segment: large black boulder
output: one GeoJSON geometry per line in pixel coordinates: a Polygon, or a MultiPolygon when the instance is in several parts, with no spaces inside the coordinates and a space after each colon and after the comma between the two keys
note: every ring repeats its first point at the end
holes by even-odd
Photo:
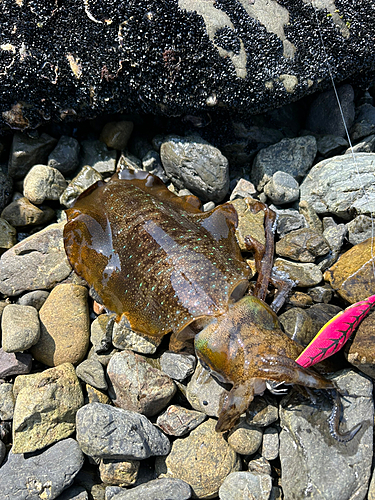
{"type": "Polygon", "coordinates": [[[315,9],[310,0],[37,0],[1,0],[0,8],[0,128],[32,128],[47,121],[94,117],[101,112],[135,111],[175,116],[210,109],[229,109],[235,112],[258,113],[296,100],[309,93],[331,87],[329,67],[336,81],[365,82],[374,76],[375,0],[314,0],[315,9]]]}

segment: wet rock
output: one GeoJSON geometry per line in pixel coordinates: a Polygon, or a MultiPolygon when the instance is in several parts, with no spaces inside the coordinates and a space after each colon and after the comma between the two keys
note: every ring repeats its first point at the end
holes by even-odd
{"type": "Polygon", "coordinates": [[[280,205],[291,203],[299,198],[299,185],[297,181],[290,174],[280,171],[276,171],[272,176],[270,180],[264,187],[264,192],[273,204],[280,205]]]}
{"type": "Polygon", "coordinates": [[[323,233],[323,226],[322,222],[317,214],[316,210],[314,208],[310,203],[305,200],[301,200],[299,204],[299,211],[305,217],[307,227],[312,229],[319,233],[323,233]]]}
{"type": "Polygon", "coordinates": [[[160,155],[163,166],[166,173],[175,186],[179,189],[187,188],[204,201],[211,201],[219,202],[223,200],[229,189],[229,173],[228,160],[223,156],[219,150],[198,136],[191,136],[183,137],[170,135],[166,137],[160,148],[160,155]]]}
{"type": "Polygon", "coordinates": [[[0,170],[0,211],[2,211],[7,204],[10,203],[12,195],[13,189],[13,182],[11,177],[0,170]]]}
{"type": "Polygon", "coordinates": [[[190,485],[196,498],[207,498],[214,497],[217,493],[226,476],[232,472],[240,470],[241,464],[238,455],[230,447],[221,434],[215,432],[216,420],[209,419],[191,432],[189,436],[183,439],[178,439],[173,442],[171,452],[167,457],[157,458],[155,464],[156,470],[160,477],[169,477],[181,479],[190,485]]]}
{"type": "Polygon", "coordinates": [[[348,236],[349,241],[352,245],[356,245],[366,240],[372,236],[373,228],[373,223],[372,218],[364,215],[359,215],[347,224],[348,236]]]}
{"type": "Polygon", "coordinates": [[[100,479],[105,483],[113,485],[129,486],[134,484],[136,481],[140,464],[140,462],[136,460],[131,460],[123,461],[125,460],[107,459],[102,459],[99,465],[99,469],[100,479]]]}
{"type": "Polygon", "coordinates": [[[84,165],[80,170],[76,176],[72,179],[65,190],[62,194],[60,198],[60,203],[65,206],[69,208],[80,194],[96,182],[102,179],[102,175],[93,168],[88,165],[84,165]]]}
{"type": "Polygon", "coordinates": [[[118,122],[110,122],[105,124],[103,128],[100,136],[100,140],[105,143],[107,147],[116,149],[117,150],[122,150],[126,148],[129,139],[132,133],[134,126],[133,122],[127,121],[120,121],[118,122]]]}
{"type": "Polygon", "coordinates": [[[106,351],[111,345],[112,336],[112,332],[114,324],[113,318],[106,314],[101,314],[91,323],[90,332],[90,341],[92,344],[95,352],[98,353],[106,351]]]}
{"type": "Polygon", "coordinates": [[[170,500],[186,500],[191,498],[191,489],[189,485],[182,480],[170,478],[160,478],[148,482],[131,489],[131,490],[116,494],[109,499],[112,500],[134,500],[145,499],[170,500]]]}
{"type": "Polygon", "coordinates": [[[25,375],[19,375],[16,379],[14,385],[14,395],[16,399],[14,411],[13,428],[13,445],[12,449],[14,453],[27,453],[35,451],[68,437],[75,431],[75,416],[78,409],[84,404],[82,390],[73,366],[69,363],[65,363],[56,367],[40,373],[25,375]]]}
{"type": "Polygon", "coordinates": [[[195,371],[190,381],[187,386],[186,397],[193,408],[208,415],[217,417],[218,415],[220,400],[227,392],[209,373],[208,371],[204,369],[200,363],[198,363],[195,371]]]}
{"type": "Polygon", "coordinates": [[[307,294],[302,292],[296,291],[289,297],[288,302],[295,307],[299,307],[304,308],[310,307],[313,303],[313,301],[311,297],[307,294]]]}
{"type": "Polygon", "coordinates": [[[228,435],[227,439],[228,443],[238,454],[245,455],[251,455],[257,452],[262,442],[262,438],[263,432],[259,427],[252,426],[246,423],[245,419],[241,419],[239,423],[235,427],[228,435]]]}
{"type": "Polygon", "coordinates": [[[253,196],[256,192],[255,186],[249,181],[246,179],[243,178],[239,179],[230,196],[230,201],[234,200],[238,198],[245,198],[253,196]]]}
{"type": "Polygon", "coordinates": [[[290,232],[276,243],[276,253],[282,257],[286,257],[303,262],[314,262],[316,257],[324,255],[330,251],[330,247],[324,237],[320,234],[309,228],[303,228],[290,232]]]}
{"type": "Polygon", "coordinates": [[[8,166],[8,171],[10,176],[16,179],[21,179],[25,176],[32,166],[37,164],[46,163],[48,155],[53,149],[57,142],[57,140],[47,134],[44,133],[39,136],[31,136],[22,133],[16,132],[13,137],[13,139],[8,166]]]}
{"type": "Polygon", "coordinates": [[[375,336],[375,314],[372,313],[364,319],[360,324],[350,345],[345,348],[345,356],[350,363],[362,372],[375,379],[375,353],[374,349],[375,343],[374,344],[375,336]]]}
{"type": "Polygon", "coordinates": [[[245,199],[237,199],[232,201],[231,204],[236,210],[238,218],[238,225],[236,231],[236,236],[241,250],[243,251],[247,250],[245,243],[246,236],[250,235],[261,243],[265,244],[264,227],[264,212],[261,210],[255,214],[251,211],[251,207],[255,201],[253,198],[247,198],[245,199]]]}
{"type": "Polygon", "coordinates": [[[98,403],[92,403],[81,408],[77,413],[76,423],[77,427],[77,439],[82,450],[86,454],[93,457],[124,460],[142,460],[151,456],[168,454],[170,447],[169,439],[143,415],[133,412],[98,403]]]}
{"type": "Polygon", "coordinates": [[[252,497],[258,500],[269,500],[272,487],[272,480],[270,476],[265,474],[255,474],[249,471],[244,471],[240,472],[234,472],[227,476],[219,490],[219,496],[220,500],[241,500],[245,498],[250,498],[252,497]]]}
{"type": "Polygon", "coordinates": [[[280,315],[279,319],[286,334],[291,338],[303,346],[307,346],[318,331],[314,322],[306,310],[296,307],[288,310],[284,313],[280,315]]]}
{"type": "Polygon", "coordinates": [[[55,366],[66,362],[77,364],[81,362],[87,352],[89,344],[89,316],[87,300],[87,289],[81,285],[67,284],[59,284],[53,289],[39,312],[41,328],[39,341],[32,348],[32,353],[35,359],[49,366],[55,366]]]}
{"type": "Polygon", "coordinates": [[[315,325],[316,333],[329,321],[335,316],[341,312],[342,308],[333,304],[329,304],[319,303],[321,304],[316,304],[311,307],[307,310],[308,315],[311,317],[315,325]]]}
{"type": "Polygon", "coordinates": [[[160,178],[164,183],[168,183],[168,178],[163,168],[160,157],[159,153],[153,150],[146,153],[142,158],[142,169],[149,172],[154,175],[160,178]]]}
{"type": "Polygon", "coordinates": [[[76,371],[78,377],[85,382],[98,389],[102,390],[106,390],[108,387],[103,366],[96,357],[91,357],[88,359],[86,359],[77,366],[76,371]]]}
{"type": "Polygon", "coordinates": [[[9,249],[15,245],[17,241],[16,237],[17,233],[16,229],[6,220],[0,217],[0,254],[4,251],[9,249]]]}
{"type": "Polygon", "coordinates": [[[196,360],[195,356],[191,355],[187,355],[171,352],[164,352],[160,358],[161,370],[166,374],[173,379],[181,381],[186,378],[194,372],[196,364],[196,360]]]}
{"type": "Polygon", "coordinates": [[[151,354],[155,353],[158,346],[160,345],[162,338],[143,335],[138,334],[131,329],[127,320],[124,316],[119,323],[114,322],[112,334],[112,342],[113,346],[121,350],[128,349],[144,354],[151,354]]]}
{"type": "Polygon", "coordinates": [[[289,139],[283,139],[278,143],[261,150],[257,155],[254,161],[250,179],[255,185],[260,192],[265,185],[278,170],[289,174],[298,181],[302,179],[311,167],[317,152],[316,138],[312,136],[305,136],[289,139]]]}
{"type": "Polygon", "coordinates": [[[116,151],[112,150],[108,150],[106,145],[101,140],[85,140],[81,142],[81,158],[80,163],[81,167],[90,166],[102,175],[109,175],[114,173],[116,168],[116,151]]]}
{"type": "Polygon", "coordinates": [[[266,427],[277,421],[279,416],[278,411],[278,407],[274,400],[267,396],[260,396],[255,398],[251,403],[248,409],[247,414],[246,420],[248,424],[261,427],[266,427]]]}
{"type": "Polygon", "coordinates": [[[358,153],[356,157],[356,169],[354,166],[352,157],[348,155],[337,156],[320,162],[313,167],[301,185],[300,190],[301,199],[311,203],[317,213],[329,213],[346,220],[351,219],[350,215],[354,210],[359,214],[367,214],[375,211],[375,187],[372,179],[375,171],[375,153],[358,153]]]}
{"type": "Polygon", "coordinates": [[[41,453],[28,455],[14,453],[13,450],[10,451],[7,462],[1,467],[0,482],[0,489],[2,493],[3,500],[13,500],[17,498],[27,498],[35,500],[39,498],[47,498],[52,500],[58,497],[67,488],[71,485],[75,477],[83,465],[84,457],[76,441],[70,438],[59,442],[41,453]]]}
{"type": "Polygon", "coordinates": [[[363,427],[351,442],[345,444],[337,441],[329,434],[327,419],[331,410],[331,404],[319,398],[316,404],[306,401],[302,402],[292,399],[282,404],[280,412],[282,431],[280,435],[280,454],[283,491],[286,499],[304,498],[307,487],[311,497],[320,497],[323,490],[325,498],[338,498],[345,500],[356,498],[365,498],[368,482],[371,474],[373,417],[372,384],[367,378],[350,370],[344,370],[334,378],[339,387],[349,395],[341,399],[344,408],[345,430],[351,429],[361,421],[363,427]]]}
{"type": "Polygon", "coordinates": [[[37,291],[32,291],[28,293],[26,293],[17,300],[17,304],[24,306],[31,306],[35,308],[35,309],[39,311],[42,306],[49,295],[49,292],[48,292],[44,290],[35,290],[37,291]]]}
{"type": "Polygon", "coordinates": [[[158,417],[157,424],[166,434],[180,437],[188,433],[202,423],[206,418],[206,414],[196,411],[187,409],[177,405],[172,405],[167,408],[167,410],[158,417]]]}
{"type": "Polygon", "coordinates": [[[60,196],[68,185],[61,173],[57,169],[44,165],[39,164],[32,167],[24,179],[24,188],[23,193],[26,198],[31,202],[38,205],[42,204],[46,200],[59,200],[60,196]]]}
{"type": "Polygon", "coordinates": [[[278,430],[274,427],[268,427],[264,432],[263,437],[261,455],[267,460],[274,460],[278,457],[279,453],[279,435],[278,430]]]}
{"type": "Polygon", "coordinates": [[[48,166],[55,168],[59,171],[64,175],[69,174],[77,168],[79,164],[79,156],[80,144],[75,138],[63,135],[59,139],[58,143],[48,157],[48,166]]]}
{"type": "MultiPolygon", "coordinates": [[[[13,384],[4,382],[0,384],[0,420],[5,421],[13,419],[15,400],[13,393],[13,384]]],[[[2,460],[0,460],[1,465],[2,460]]]]}
{"type": "Polygon", "coordinates": [[[332,298],[333,292],[332,288],[327,284],[323,286],[319,286],[309,289],[309,291],[308,292],[314,302],[321,303],[321,302],[326,303],[330,302],[331,298],[332,298]]]}
{"type": "Polygon", "coordinates": [[[323,277],[322,273],[316,265],[312,263],[297,263],[285,260],[286,259],[277,258],[274,263],[274,268],[277,273],[285,274],[288,278],[295,282],[298,286],[303,287],[313,286],[318,284],[322,281],[323,277]]]}
{"type": "Polygon", "coordinates": [[[341,153],[344,149],[348,147],[348,141],[342,137],[335,135],[325,135],[317,139],[317,144],[318,152],[325,158],[337,155],[341,153]]]}
{"type": "Polygon", "coordinates": [[[2,349],[0,349],[0,378],[4,378],[16,375],[29,373],[31,371],[32,363],[32,356],[27,353],[7,353],[2,349]]]}
{"type": "MultiPolygon", "coordinates": [[[[335,135],[345,137],[346,133],[341,114],[337,101],[334,90],[328,90],[318,95],[311,105],[306,123],[306,128],[312,132],[324,135],[328,135],[335,134],[335,135]]],[[[338,95],[347,128],[350,129],[353,123],[355,114],[354,97],[354,92],[351,85],[342,85],[337,90],[338,95]]]]}
{"type": "Polygon", "coordinates": [[[65,279],[70,274],[71,269],[66,256],[63,244],[63,231],[64,223],[53,224],[27,238],[16,245],[2,255],[0,261],[0,293],[7,295],[17,295],[26,291],[40,289],[51,289],[56,283],[65,279]]]}
{"type": "Polygon", "coordinates": [[[345,224],[337,224],[332,217],[324,217],[323,220],[323,236],[327,241],[332,251],[338,253],[341,249],[348,230],[345,224]]]}
{"type": "Polygon", "coordinates": [[[28,349],[38,341],[40,334],[40,329],[38,311],[33,307],[14,304],[9,304],[4,310],[1,318],[2,340],[2,347],[4,351],[10,353],[24,351],[28,349]]]}
{"type": "Polygon", "coordinates": [[[54,218],[55,212],[52,208],[41,205],[37,207],[25,197],[23,197],[14,201],[4,208],[1,214],[1,217],[14,227],[18,227],[34,225],[42,225],[54,218]]]}
{"type": "Polygon", "coordinates": [[[288,209],[284,209],[280,210],[273,206],[270,206],[271,209],[276,212],[277,216],[277,223],[276,232],[281,238],[291,231],[297,230],[307,226],[306,222],[305,217],[296,210],[288,209]]]}
{"type": "Polygon", "coordinates": [[[129,350],[125,350],[112,356],[107,368],[107,374],[110,380],[109,394],[112,400],[115,405],[128,410],[139,412],[147,416],[152,416],[158,413],[165,407],[176,392],[176,387],[170,378],[157,369],[148,364],[145,358],[129,350]]]}
{"type": "Polygon", "coordinates": [[[335,264],[328,270],[324,273],[324,279],[329,282],[333,289],[337,291],[345,300],[352,304],[364,299],[373,294],[375,284],[375,280],[372,263],[372,243],[371,238],[353,247],[343,254],[335,264]]]}
{"type": "Polygon", "coordinates": [[[271,476],[272,471],[270,463],[263,457],[257,454],[254,459],[249,461],[248,466],[248,470],[251,472],[258,474],[266,474],[271,476]]]}

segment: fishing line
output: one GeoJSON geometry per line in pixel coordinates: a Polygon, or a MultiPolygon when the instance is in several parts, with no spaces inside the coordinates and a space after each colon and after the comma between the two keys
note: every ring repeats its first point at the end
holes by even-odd
{"type": "MultiPolygon", "coordinates": [[[[356,170],[361,190],[369,207],[370,205],[370,199],[362,183],[356,157],[350,136],[340,100],[334,80],[325,45],[324,43],[322,31],[317,12],[317,9],[315,5],[315,0],[311,0],[319,35],[321,47],[323,52],[325,63],[328,70],[334,92],[347,138],[351,152],[352,157],[356,170]]],[[[374,277],[375,279],[374,247],[374,236],[375,232],[374,225],[374,216],[373,212],[370,212],[371,222],[371,263],[374,277]]]]}

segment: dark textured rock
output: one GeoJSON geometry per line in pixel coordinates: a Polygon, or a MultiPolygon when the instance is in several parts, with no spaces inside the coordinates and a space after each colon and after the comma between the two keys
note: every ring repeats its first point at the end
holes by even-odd
{"type": "Polygon", "coordinates": [[[322,236],[322,235],[308,228],[304,228],[290,232],[276,243],[276,253],[281,256],[290,258],[302,262],[315,262],[315,258],[323,255],[329,252],[330,248],[326,240],[322,236]]]}
{"type": "Polygon", "coordinates": [[[78,167],[79,161],[79,153],[80,147],[79,143],[75,138],[66,136],[61,136],[56,146],[53,150],[48,157],[48,166],[52,167],[60,171],[64,175],[69,173],[73,171],[78,167]]]}
{"type": "Polygon", "coordinates": [[[0,170],[0,211],[2,211],[6,205],[10,202],[13,190],[13,182],[11,177],[0,170]]]}
{"type": "Polygon", "coordinates": [[[44,498],[52,500],[58,497],[62,491],[72,484],[74,478],[83,465],[84,457],[76,441],[70,438],[59,442],[41,453],[34,455],[14,454],[10,452],[6,463],[1,467],[0,480],[0,488],[2,500],[13,500],[17,499],[38,500],[44,498]]]}
{"type": "Polygon", "coordinates": [[[16,133],[13,138],[13,139],[8,168],[9,175],[17,179],[24,177],[33,165],[46,163],[48,155],[52,150],[58,141],[44,132],[41,136],[30,136],[20,133],[16,133]]]}
{"type": "Polygon", "coordinates": [[[191,488],[187,483],[179,479],[167,478],[160,478],[138,486],[130,490],[119,493],[111,497],[111,500],[141,500],[145,499],[154,500],[188,500],[191,496],[191,488]]]}
{"type": "Polygon", "coordinates": [[[77,438],[81,448],[85,454],[95,457],[128,460],[141,460],[154,455],[164,455],[169,452],[170,446],[169,439],[144,416],[134,412],[121,409],[99,403],[92,403],[83,407],[78,411],[76,416],[77,438]]]}
{"type": "Polygon", "coordinates": [[[3,378],[15,375],[26,374],[30,372],[32,365],[32,356],[27,353],[7,353],[0,348],[0,378],[3,378]]]}
{"type": "Polygon", "coordinates": [[[196,411],[187,409],[183,407],[175,405],[170,405],[167,410],[158,417],[157,421],[157,425],[167,434],[179,437],[188,433],[202,423],[206,418],[206,414],[196,411]]]}
{"type": "Polygon", "coordinates": [[[318,25],[310,2],[223,2],[188,0],[143,3],[135,0],[109,2],[72,0],[55,4],[37,0],[31,4],[4,0],[1,5],[2,15],[2,70],[0,79],[1,99],[1,123],[14,128],[33,127],[50,119],[63,119],[89,117],[101,112],[112,113],[125,108],[157,113],[178,114],[223,107],[257,113],[266,108],[275,108],[319,89],[331,88],[329,69],[321,52],[320,29],[335,81],[371,78],[374,65],[372,46],[374,31],[372,3],[361,0],[354,2],[320,2],[316,7],[318,25]]]}

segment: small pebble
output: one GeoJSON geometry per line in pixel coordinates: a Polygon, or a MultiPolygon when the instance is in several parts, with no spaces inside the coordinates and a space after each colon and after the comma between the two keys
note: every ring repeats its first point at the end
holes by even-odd
{"type": "Polygon", "coordinates": [[[81,362],[76,368],[76,372],[78,377],[85,382],[96,388],[100,390],[107,390],[108,386],[105,376],[104,370],[102,365],[96,357],[92,357],[81,362]]]}
{"type": "Polygon", "coordinates": [[[155,337],[144,335],[140,335],[132,330],[125,316],[119,322],[115,322],[113,326],[112,335],[112,342],[113,346],[121,350],[128,349],[144,354],[151,354],[155,353],[158,346],[159,346],[162,339],[161,337],[155,337]]]}
{"type": "Polygon", "coordinates": [[[30,372],[32,367],[32,356],[28,353],[7,353],[2,349],[0,349],[0,378],[4,378],[16,375],[22,374],[26,374],[30,372]]]}
{"type": "Polygon", "coordinates": [[[375,231],[375,221],[370,217],[363,215],[359,215],[351,221],[346,225],[348,232],[348,236],[349,242],[353,245],[359,244],[372,236],[375,231]]]}
{"type": "Polygon", "coordinates": [[[286,204],[291,203],[299,198],[299,185],[297,181],[290,174],[280,171],[276,171],[273,175],[269,182],[264,186],[264,192],[273,204],[274,203],[277,205],[282,205],[286,204]]]}
{"type": "Polygon", "coordinates": [[[31,306],[35,308],[35,309],[39,311],[49,295],[49,292],[44,290],[36,290],[24,294],[17,300],[17,304],[24,306],[31,306]]]}
{"type": "Polygon", "coordinates": [[[227,439],[229,445],[238,453],[242,455],[251,455],[256,453],[260,446],[262,442],[262,438],[263,432],[261,428],[253,426],[247,424],[245,420],[241,419],[240,423],[236,425],[234,429],[229,432],[227,439]]]}
{"type": "Polygon", "coordinates": [[[42,205],[37,207],[26,198],[22,197],[14,201],[5,207],[1,214],[1,218],[5,219],[11,226],[18,227],[40,225],[50,221],[55,216],[55,212],[52,208],[42,205]]]}
{"type": "Polygon", "coordinates": [[[257,500],[269,500],[272,487],[272,480],[269,475],[261,474],[255,474],[249,471],[244,471],[240,472],[234,472],[226,477],[219,490],[219,496],[220,500],[240,500],[253,498],[257,500]]]}
{"type": "Polygon", "coordinates": [[[81,159],[80,163],[81,167],[88,166],[92,167],[97,172],[104,176],[113,174],[116,169],[116,150],[108,150],[106,145],[100,140],[93,140],[89,139],[81,141],[81,159]]]}
{"type": "Polygon", "coordinates": [[[217,417],[221,400],[227,392],[210,374],[199,362],[191,379],[187,385],[186,393],[186,397],[190,404],[193,408],[208,415],[217,417]]]}
{"type": "Polygon", "coordinates": [[[9,353],[25,351],[38,342],[40,335],[40,326],[38,312],[33,306],[25,306],[14,304],[9,304],[4,310],[1,318],[2,338],[2,347],[4,351],[9,353]]]}
{"type": "Polygon", "coordinates": [[[56,146],[53,150],[48,157],[48,166],[56,169],[60,171],[63,175],[68,174],[72,172],[78,167],[79,161],[79,156],[80,144],[75,138],[62,135],[60,138],[56,146]]]}
{"type": "Polygon", "coordinates": [[[191,496],[191,487],[186,483],[178,479],[168,478],[159,478],[138,486],[122,493],[109,497],[108,500],[184,500],[188,500],[191,496]]]}
{"type": "Polygon", "coordinates": [[[195,356],[182,354],[171,352],[164,352],[160,358],[161,370],[168,375],[173,379],[181,381],[186,378],[194,372],[196,364],[196,360],[195,356]]]}
{"type": "Polygon", "coordinates": [[[318,266],[312,263],[298,263],[285,260],[286,259],[277,258],[274,263],[274,267],[276,274],[279,273],[286,276],[293,281],[300,287],[310,287],[318,284],[323,280],[323,276],[318,266]]]}
{"type": "Polygon", "coordinates": [[[58,200],[67,186],[64,176],[57,169],[44,165],[34,165],[25,177],[24,182],[23,194],[30,202],[38,205],[42,204],[45,200],[58,200]]]}
{"type": "Polygon", "coordinates": [[[17,240],[17,231],[9,222],[2,218],[0,218],[0,256],[3,251],[7,250],[16,244],[17,240]]]}
{"type": "Polygon", "coordinates": [[[278,407],[276,403],[268,396],[259,396],[254,399],[248,408],[246,420],[248,424],[262,427],[266,427],[278,420],[278,407]]]}
{"type": "Polygon", "coordinates": [[[269,427],[264,431],[263,438],[261,454],[266,460],[274,460],[278,457],[279,451],[279,433],[275,427],[269,427]]]}
{"type": "Polygon", "coordinates": [[[188,433],[202,423],[206,418],[206,414],[196,411],[187,409],[177,405],[170,405],[165,412],[158,416],[157,420],[157,424],[166,434],[180,437],[188,433]]]}
{"type": "Polygon", "coordinates": [[[64,191],[60,197],[60,203],[65,206],[69,208],[80,194],[96,182],[102,179],[102,175],[95,169],[88,165],[84,165],[73,179],[69,183],[67,187],[64,191]]]}
{"type": "Polygon", "coordinates": [[[240,179],[239,179],[230,196],[230,201],[231,201],[238,198],[244,198],[251,197],[256,194],[256,190],[254,185],[248,180],[243,178],[242,178],[240,179]]]}
{"type": "Polygon", "coordinates": [[[111,345],[112,333],[114,322],[112,317],[106,314],[101,314],[91,323],[90,332],[90,341],[92,344],[95,352],[98,353],[103,352],[109,349],[111,345]]]}
{"type": "Polygon", "coordinates": [[[127,460],[105,459],[101,459],[99,466],[99,471],[100,479],[105,483],[113,485],[127,486],[131,486],[136,482],[139,468],[140,462],[136,460],[127,460]]]}

